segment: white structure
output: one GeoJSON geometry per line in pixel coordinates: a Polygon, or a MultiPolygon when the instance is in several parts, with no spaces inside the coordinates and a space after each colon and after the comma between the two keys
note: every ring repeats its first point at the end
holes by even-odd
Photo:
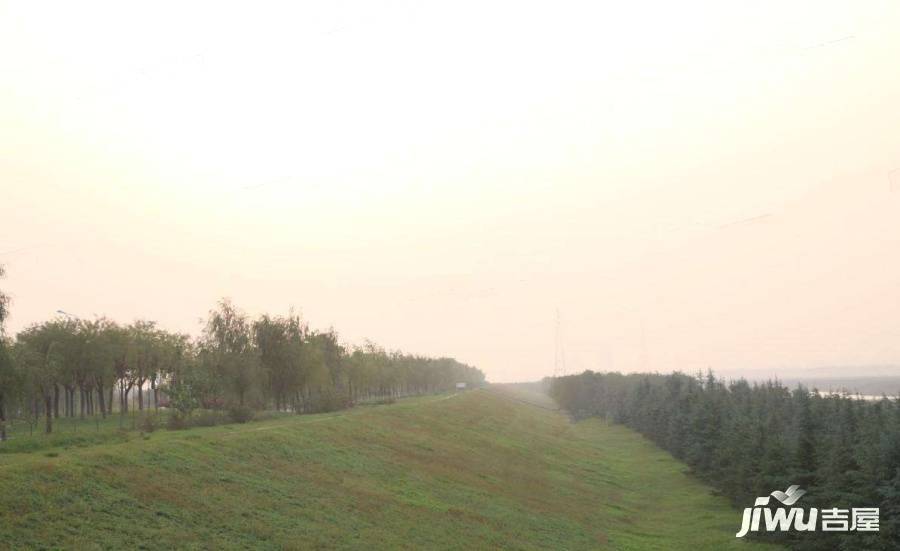
{"type": "Polygon", "coordinates": [[[467,383],[463,382],[459,382],[457,383],[456,384],[456,389],[458,390],[462,390],[466,389],[467,385],[467,383]]]}

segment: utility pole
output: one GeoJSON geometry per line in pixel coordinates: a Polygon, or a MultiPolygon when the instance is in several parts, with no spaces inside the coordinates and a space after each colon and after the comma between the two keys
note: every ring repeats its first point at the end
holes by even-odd
{"type": "Polygon", "coordinates": [[[640,352],[640,368],[642,372],[646,373],[648,368],[647,346],[646,339],[646,335],[645,322],[642,318],[641,323],[640,352]]]}
{"type": "Polygon", "coordinates": [[[559,309],[556,309],[555,332],[554,370],[554,378],[567,375],[564,350],[561,333],[561,319],[559,309]]]}

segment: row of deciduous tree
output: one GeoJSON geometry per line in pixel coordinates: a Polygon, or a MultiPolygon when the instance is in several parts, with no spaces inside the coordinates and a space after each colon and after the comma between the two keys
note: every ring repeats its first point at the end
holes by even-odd
{"type": "MultiPolygon", "coordinates": [[[[224,299],[210,312],[202,335],[196,339],[163,330],[151,321],[140,321],[124,326],[104,318],[89,321],[62,317],[30,326],[11,339],[4,336],[0,346],[0,438],[4,437],[5,420],[11,415],[44,420],[46,433],[52,431],[54,418],[99,415],[172,405],[178,413],[189,414],[194,407],[289,410],[303,412],[342,408],[358,400],[435,392],[450,389],[459,381],[474,386],[485,382],[482,371],[448,358],[434,359],[388,352],[370,343],[358,348],[341,345],[334,331],[313,331],[295,315],[248,317],[224,299]]],[[[7,302],[0,299],[0,313],[5,315],[7,302]]]]}
{"type": "Polygon", "coordinates": [[[900,549],[900,400],[886,397],[872,402],[842,395],[825,395],[799,387],[792,390],[778,383],[752,384],[743,380],[727,383],[712,375],[691,377],[684,375],[597,373],[589,372],[550,380],[550,393],[560,405],[578,418],[596,416],[634,428],[684,462],[740,508],[752,506],[755,498],[797,483],[808,492],[801,502],[805,507],[830,508],[881,507],[880,533],[857,533],[777,533],[772,536],[787,540],[795,549],[900,549]]]}

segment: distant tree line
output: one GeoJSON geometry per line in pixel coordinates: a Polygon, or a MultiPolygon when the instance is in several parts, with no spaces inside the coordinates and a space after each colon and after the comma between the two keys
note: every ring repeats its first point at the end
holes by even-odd
{"type": "MultiPolygon", "coordinates": [[[[247,420],[256,410],[273,409],[303,413],[345,408],[360,400],[390,400],[399,396],[439,392],[453,388],[458,381],[475,387],[485,382],[482,371],[449,358],[429,358],[386,351],[370,343],[360,347],[343,346],[334,331],[313,331],[295,315],[279,316],[263,315],[253,320],[224,299],[210,312],[202,335],[198,339],[166,331],[150,321],[137,321],[126,326],[104,318],[89,320],[60,317],[30,326],[11,338],[0,332],[0,440],[6,439],[6,424],[10,416],[42,421],[46,433],[53,431],[54,420],[63,417],[103,416],[137,410],[169,408],[175,420],[187,418],[197,408],[229,411],[236,420],[247,420]]],[[[8,299],[0,293],[0,324],[6,316],[8,299]]]]}
{"type": "Polygon", "coordinates": [[[900,401],[895,397],[869,401],[845,395],[820,394],[800,386],[792,390],[776,382],[752,385],[744,380],[727,383],[713,375],[645,374],[585,373],[548,380],[550,395],[576,418],[598,417],[632,427],[682,461],[740,508],[751,507],[756,497],[797,484],[808,492],[797,505],[821,509],[863,507],[880,507],[880,532],[866,533],[762,533],[760,537],[782,541],[795,549],[900,549],[900,401]]]}

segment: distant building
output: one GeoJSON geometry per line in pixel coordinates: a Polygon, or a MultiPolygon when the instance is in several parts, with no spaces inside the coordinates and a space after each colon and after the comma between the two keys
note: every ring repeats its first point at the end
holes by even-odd
{"type": "Polygon", "coordinates": [[[457,390],[461,390],[466,389],[467,385],[467,383],[463,382],[459,382],[457,383],[456,384],[456,388],[457,390]]]}

